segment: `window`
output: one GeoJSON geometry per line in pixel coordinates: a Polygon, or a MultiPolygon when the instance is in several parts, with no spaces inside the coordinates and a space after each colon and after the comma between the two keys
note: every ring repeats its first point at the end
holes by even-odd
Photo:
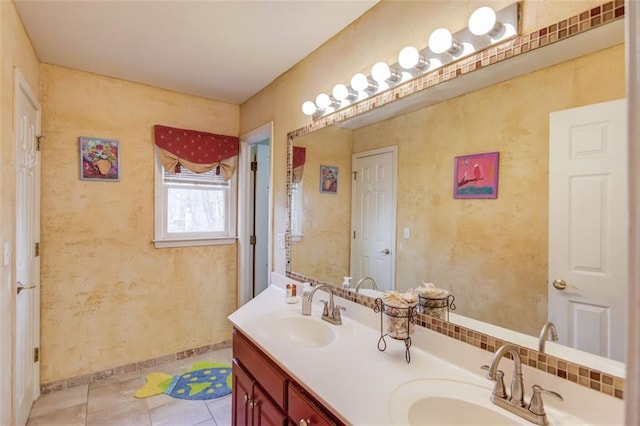
{"type": "Polygon", "coordinates": [[[179,174],[167,174],[157,158],[156,163],[155,192],[155,248],[185,246],[206,245],[230,243],[235,241],[235,216],[236,194],[235,176],[226,183],[221,175],[215,175],[215,168],[208,172],[197,174],[184,167],[179,174]]]}

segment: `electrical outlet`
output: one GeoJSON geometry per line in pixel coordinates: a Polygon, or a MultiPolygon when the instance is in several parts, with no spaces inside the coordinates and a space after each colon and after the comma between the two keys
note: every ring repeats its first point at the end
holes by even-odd
{"type": "Polygon", "coordinates": [[[278,249],[285,249],[285,234],[283,233],[277,233],[276,240],[276,244],[278,249]]]}
{"type": "Polygon", "coordinates": [[[410,237],[410,228],[408,227],[404,227],[403,231],[403,235],[404,239],[409,239],[410,237]]]}

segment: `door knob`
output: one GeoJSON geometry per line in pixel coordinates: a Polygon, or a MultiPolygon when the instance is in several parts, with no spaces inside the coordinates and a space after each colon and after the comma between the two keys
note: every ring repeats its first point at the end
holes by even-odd
{"type": "Polygon", "coordinates": [[[21,291],[24,290],[34,289],[36,286],[35,284],[23,285],[19,280],[17,283],[17,294],[20,294],[21,291]]]}
{"type": "Polygon", "coordinates": [[[567,284],[564,280],[560,279],[556,279],[553,282],[553,286],[558,290],[564,291],[566,288],[576,289],[577,291],[577,287],[567,284]]]}
{"type": "Polygon", "coordinates": [[[390,250],[387,248],[379,252],[382,254],[387,255],[391,254],[390,253],[390,250]]]}

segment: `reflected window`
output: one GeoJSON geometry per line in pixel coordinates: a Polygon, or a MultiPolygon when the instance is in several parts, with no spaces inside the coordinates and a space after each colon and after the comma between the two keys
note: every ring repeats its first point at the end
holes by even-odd
{"type": "Polygon", "coordinates": [[[302,204],[303,200],[303,183],[302,180],[292,183],[291,190],[292,191],[291,198],[291,241],[300,241],[303,236],[302,232],[303,214],[302,204]]]}

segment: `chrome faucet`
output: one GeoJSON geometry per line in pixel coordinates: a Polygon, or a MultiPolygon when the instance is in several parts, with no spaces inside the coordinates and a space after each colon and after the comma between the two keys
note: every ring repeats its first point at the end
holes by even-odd
{"type": "Polygon", "coordinates": [[[355,288],[355,292],[358,293],[363,283],[367,281],[371,281],[372,287],[375,290],[377,290],[377,285],[374,279],[374,278],[367,276],[362,278],[356,283],[355,288]]]}
{"type": "Polygon", "coordinates": [[[546,390],[537,385],[532,386],[533,394],[527,407],[524,402],[522,370],[522,364],[518,347],[511,344],[504,344],[496,350],[488,366],[484,366],[481,368],[488,370],[486,376],[488,379],[496,382],[492,393],[490,399],[494,404],[529,421],[539,425],[548,425],[549,423],[544,408],[541,394],[544,393],[551,395],[563,401],[562,396],[555,392],[546,390]],[[503,380],[504,373],[498,369],[499,362],[509,353],[514,361],[514,369],[511,387],[511,396],[509,397],[506,392],[503,380]]]}
{"type": "MultiPolygon", "coordinates": [[[[341,325],[342,323],[340,310],[345,310],[347,309],[338,305],[334,304],[334,293],[332,287],[326,284],[321,284],[316,286],[315,286],[308,296],[309,307],[310,306],[315,292],[321,289],[325,289],[329,294],[329,301],[320,300],[324,303],[324,307],[322,315],[322,319],[335,325],[341,325]]],[[[308,313],[311,314],[311,311],[308,313]]]]}
{"type": "Polygon", "coordinates": [[[551,322],[546,322],[543,326],[540,333],[539,338],[539,347],[538,351],[543,354],[545,350],[545,343],[549,337],[549,333],[551,333],[550,340],[555,341],[559,340],[557,333],[556,326],[551,322]]]}

